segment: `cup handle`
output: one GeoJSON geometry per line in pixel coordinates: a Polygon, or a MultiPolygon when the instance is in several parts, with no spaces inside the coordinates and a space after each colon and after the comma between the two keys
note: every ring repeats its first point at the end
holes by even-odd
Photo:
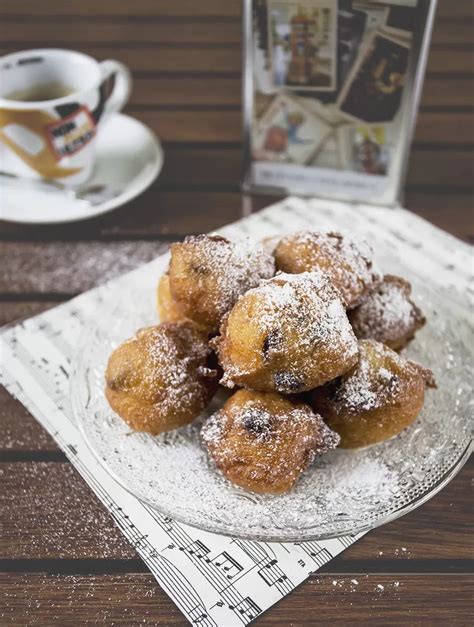
{"type": "Polygon", "coordinates": [[[109,79],[113,75],[115,75],[115,81],[113,89],[106,102],[104,108],[104,117],[108,117],[112,114],[121,110],[127,102],[132,88],[132,80],[130,71],[124,64],[116,60],[105,60],[100,63],[102,75],[102,81],[109,79]]]}

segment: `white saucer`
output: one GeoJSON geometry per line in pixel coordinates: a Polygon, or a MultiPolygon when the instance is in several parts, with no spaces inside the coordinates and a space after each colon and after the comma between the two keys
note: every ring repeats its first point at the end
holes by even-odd
{"type": "Polygon", "coordinates": [[[94,202],[75,197],[73,193],[54,189],[40,183],[30,182],[24,180],[0,181],[0,216],[3,220],[18,223],[41,224],[63,223],[87,219],[105,213],[122,205],[139,195],[155,180],[163,166],[163,151],[161,145],[151,130],[136,119],[123,114],[116,114],[109,119],[99,131],[97,138],[97,154],[94,175],[81,188],[93,188],[97,186],[106,191],[94,196],[88,195],[94,202]]]}

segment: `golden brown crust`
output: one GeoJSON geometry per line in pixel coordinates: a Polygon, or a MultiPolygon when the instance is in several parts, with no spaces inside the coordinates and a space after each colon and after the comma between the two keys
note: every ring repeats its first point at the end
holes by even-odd
{"type": "Polygon", "coordinates": [[[220,337],[214,340],[213,346],[217,349],[220,363],[224,371],[223,384],[232,387],[236,385],[262,391],[275,391],[290,394],[309,390],[344,373],[357,362],[358,347],[338,292],[324,274],[312,272],[295,275],[280,274],[248,292],[240,298],[223,323],[220,337]]]}
{"type": "Polygon", "coordinates": [[[182,313],[173,299],[171,294],[169,276],[167,272],[161,275],[157,288],[157,308],[159,316],[161,322],[172,322],[189,321],[182,313]]]}
{"type": "Polygon", "coordinates": [[[410,298],[411,290],[411,284],[403,278],[391,275],[385,275],[382,282],[364,298],[363,302],[356,308],[349,312],[349,318],[356,336],[360,339],[373,339],[385,344],[394,350],[402,350],[413,338],[416,332],[425,324],[426,320],[421,311],[410,298]]]}
{"type": "Polygon", "coordinates": [[[359,344],[359,361],[355,368],[336,380],[311,392],[309,401],[314,410],[320,412],[329,426],[341,436],[341,447],[346,448],[362,447],[389,439],[413,423],[423,407],[425,388],[434,385],[432,373],[413,362],[407,361],[387,346],[372,340],[361,340],[359,344]]]}
{"type": "Polygon", "coordinates": [[[198,416],[211,400],[217,386],[216,379],[216,372],[206,367],[210,349],[205,339],[192,324],[184,322],[178,323],[166,323],[140,330],[135,336],[118,347],[112,354],[109,360],[106,372],[106,397],[113,410],[135,430],[144,431],[155,435],[188,424],[198,416]]]}
{"type": "Polygon", "coordinates": [[[224,237],[203,235],[195,237],[188,237],[183,242],[172,245],[169,271],[170,289],[174,301],[184,316],[196,322],[210,334],[216,333],[224,315],[230,310],[240,295],[259,284],[260,280],[274,275],[275,270],[273,257],[260,244],[246,240],[231,242],[224,237]]]}
{"type": "Polygon", "coordinates": [[[324,423],[321,417],[313,413],[309,406],[301,403],[295,404],[278,394],[239,390],[227,401],[220,411],[209,418],[202,430],[202,438],[214,463],[229,480],[239,486],[251,491],[261,493],[283,493],[292,488],[301,474],[313,460],[317,453],[322,453],[338,445],[339,438],[324,423]]]}
{"type": "Polygon", "coordinates": [[[289,273],[298,273],[317,270],[326,272],[335,286],[339,289],[342,297],[348,308],[355,307],[375,282],[379,280],[379,274],[374,270],[372,258],[372,251],[366,242],[357,242],[336,232],[314,232],[306,231],[292,234],[281,239],[274,252],[277,269],[289,273]]]}

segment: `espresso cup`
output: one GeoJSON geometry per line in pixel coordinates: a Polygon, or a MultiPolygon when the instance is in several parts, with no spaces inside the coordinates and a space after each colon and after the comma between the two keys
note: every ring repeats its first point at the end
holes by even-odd
{"type": "Polygon", "coordinates": [[[37,49],[10,54],[0,58],[0,170],[4,173],[20,177],[54,180],[68,187],[74,187],[86,181],[92,174],[95,156],[95,144],[98,127],[112,114],[121,110],[128,100],[131,88],[130,73],[126,66],[115,60],[98,61],[80,52],[58,49],[37,49]]]}

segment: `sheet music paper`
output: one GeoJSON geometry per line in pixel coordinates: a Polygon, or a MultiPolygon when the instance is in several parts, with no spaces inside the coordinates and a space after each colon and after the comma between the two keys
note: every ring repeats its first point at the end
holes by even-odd
{"type": "MultiPolygon", "coordinates": [[[[247,624],[290,592],[310,575],[358,539],[362,534],[318,542],[288,543],[256,542],[221,536],[193,528],[164,516],[142,503],[113,480],[89,450],[76,426],[69,399],[69,375],[81,335],[88,326],[93,325],[95,312],[117,290],[126,290],[129,282],[145,281],[153,290],[167,262],[166,254],[154,261],[51,310],[8,329],[1,335],[2,363],[1,380],[11,394],[18,398],[55,440],[77,470],[113,516],[117,525],[145,562],[159,583],[191,623],[206,626],[235,626],[247,624]]],[[[463,285],[470,265],[465,263],[469,247],[403,210],[386,210],[326,201],[304,201],[291,198],[220,230],[221,234],[233,237],[248,235],[257,238],[309,227],[324,226],[358,230],[378,239],[376,244],[394,246],[397,233],[405,238],[405,255],[412,255],[414,263],[423,260],[432,279],[458,287],[463,285]],[[436,245],[436,254],[416,245],[415,234],[436,245]],[[450,268],[446,267],[446,257],[450,259],[450,268]]]]}

